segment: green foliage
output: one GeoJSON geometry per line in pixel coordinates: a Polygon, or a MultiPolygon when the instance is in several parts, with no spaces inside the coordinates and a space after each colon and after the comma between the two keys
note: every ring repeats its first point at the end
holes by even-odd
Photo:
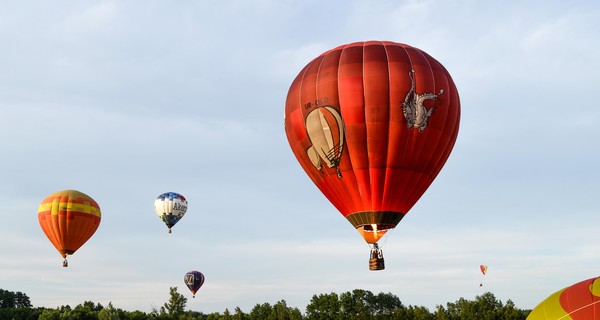
{"type": "Polygon", "coordinates": [[[301,311],[300,313],[299,309],[288,307],[285,300],[280,300],[274,305],[270,314],[267,319],[270,320],[293,320],[302,319],[301,311]]]}
{"type": "Polygon", "coordinates": [[[60,320],[61,311],[58,310],[46,309],[45,308],[39,317],[39,320],[60,320]]]}
{"type": "Polygon", "coordinates": [[[310,320],[336,320],[340,318],[340,312],[341,306],[339,298],[336,293],[327,294],[313,295],[313,296],[309,304],[306,308],[306,318],[310,320]]]}
{"type": "Polygon", "coordinates": [[[520,310],[516,309],[513,302],[509,300],[505,306],[501,301],[497,299],[492,293],[488,292],[476,297],[475,301],[471,301],[461,298],[454,303],[447,303],[446,308],[439,306],[436,313],[437,319],[442,320],[508,320],[506,319],[517,320],[526,319],[529,311],[520,310]]]}
{"type": "Polygon", "coordinates": [[[118,310],[113,307],[112,302],[109,302],[108,306],[105,308],[101,309],[98,313],[97,319],[100,320],[120,320],[120,318],[118,310]]]}
{"type": "Polygon", "coordinates": [[[0,308],[29,308],[32,306],[29,297],[25,294],[21,292],[14,292],[6,290],[0,289],[0,308]]]}
{"type": "Polygon", "coordinates": [[[170,287],[170,298],[168,302],[164,304],[163,308],[161,308],[161,314],[164,314],[166,309],[166,313],[171,316],[175,319],[177,319],[184,313],[186,304],[188,299],[177,291],[177,287],[170,287]]]}
{"type": "Polygon", "coordinates": [[[43,308],[32,308],[29,299],[25,294],[12,292],[0,289],[0,305],[13,307],[0,307],[0,319],[21,320],[182,320],[350,320],[500,320],[525,320],[530,311],[516,308],[511,299],[504,304],[489,292],[470,300],[462,298],[454,302],[448,302],[446,306],[438,305],[433,313],[423,306],[404,306],[398,297],[390,293],[380,293],[376,295],[366,290],[356,289],[350,292],[313,295],[304,315],[298,308],[287,306],[286,300],[281,300],[272,305],[268,303],[256,304],[249,313],[245,313],[237,306],[232,313],[228,308],[222,313],[204,314],[200,312],[185,310],[187,299],[177,291],[177,287],[170,287],[170,300],[158,309],[154,308],[150,313],[139,311],[126,311],[114,307],[110,301],[106,307],[88,300],[72,308],[68,305],[53,309],[43,308]]]}
{"type": "MultiPolygon", "coordinates": [[[[259,304],[255,305],[251,311],[247,316],[248,319],[251,320],[267,319],[271,313],[273,309],[271,305],[268,303],[262,303],[264,304],[259,304]]],[[[239,308],[236,308],[236,316],[238,312],[237,312],[239,308]]]]}

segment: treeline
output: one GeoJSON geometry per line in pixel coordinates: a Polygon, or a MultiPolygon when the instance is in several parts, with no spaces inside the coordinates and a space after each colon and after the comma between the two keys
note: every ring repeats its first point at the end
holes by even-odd
{"type": "Polygon", "coordinates": [[[222,313],[214,313],[206,314],[186,309],[187,298],[178,292],[176,287],[170,287],[170,300],[159,308],[154,308],[150,313],[139,311],[127,311],[114,307],[111,302],[106,306],[89,301],[84,302],[72,308],[67,305],[56,308],[33,308],[28,297],[24,294],[0,289],[0,319],[23,320],[145,320],[153,319],[163,320],[377,320],[381,319],[422,320],[525,320],[530,311],[516,308],[511,299],[504,303],[488,292],[476,297],[475,300],[460,299],[445,306],[439,305],[433,310],[420,306],[405,306],[398,297],[390,293],[373,294],[371,291],[358,289],[340,294],[334,293],[314,295],[307,306],[304,314],[297,308],[287,306],[285,299],[274,304],[264,303],[255,305],[247,314],[238,307],[231,311],[227,309],[222,313]]]}

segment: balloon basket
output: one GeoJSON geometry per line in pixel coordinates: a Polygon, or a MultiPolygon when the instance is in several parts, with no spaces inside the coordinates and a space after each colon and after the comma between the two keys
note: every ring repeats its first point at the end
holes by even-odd
{"type": "Polygon", "coordinates": [[[385,265],[382,251],[378,247],[375,243],[375,247],[371,250],[369,262],[369,269],[372,271],[383,270],[385,269],[385,265]]]}
{"type": "Polygon", "coordinates": [[[384,270],[385,269],[385,265],[384,260],[383,258],[375,257],[377,258],[373,258],[369,259],[369,269],[372,271],[384,270]]]}

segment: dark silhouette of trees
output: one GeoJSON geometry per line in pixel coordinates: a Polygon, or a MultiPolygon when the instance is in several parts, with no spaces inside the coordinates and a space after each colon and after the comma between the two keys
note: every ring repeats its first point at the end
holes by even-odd
{"type": "Polygon", "coordinates": [[[438,305],[436,313],[436,319],[445,320],[514,320],[525,319],[531,310],[520,310],[515,307],[513,302],[509,299],[504,306],[492,293],[487,292],[472,301],[461,298],[454,303],[447,303],[446,309],[438,305]]]}
{"type": "Polygon", "coordinates": [[[67,305],[52,309],[48,308],[33,308],[29,298],[25,294],[0,289],[0,319],[25,320],[193,320],[384,320],[525,320],[530,311],[518,309],[510,299],[504,304],[488,291],[472,300],[461,298],[454,302],[448,302],[445,306],[439,305],[431,312],[424,306],[404,306],[398,297],[390,293],[382,293],[374,294],[367,290],[357,289],[339,294],[335,293],[313,295],[304,315],[298,308],[288,306],[285,300],[281,300],[272,305],[268,303],[257,304],[247,313],[237,306],[233,311],[225,309],[223,313],[216,312],[207,314],[186,309],[187,298],[178,292],[176,287],[170,287],[170,299],[158,310],[154,308],[150,313],[139,311],[127,311],[114,307],[110,301],[106,307],[91,301],[86,301],[72,308],[67,305]]]}
{"type": "Polygon", "coordinates": [[[29,308],[32,306],[30,300],[28,296],[21,292],[14,292],[2,289],[0,289],[0,308],[29,308]]]}

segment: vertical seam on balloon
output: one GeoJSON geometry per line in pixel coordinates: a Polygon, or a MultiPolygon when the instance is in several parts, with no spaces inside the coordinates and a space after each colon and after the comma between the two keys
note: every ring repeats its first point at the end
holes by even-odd
{"type": "MultiPolygon", "coordinates": [[[[321,54],[322,58],[319,62],[319,64],[315,77],[316,77],[315,86],[315,95],[316,101],[320,99],[319,95],[318,86],[319,86],[320,74],[321,68],[326,58],[331,52],[329,52],[325,54],[321,54]]],[[[342,197],[344,196],[332,190],[329,186],[329,184],[323,183],[323,186],[332,191],[328,192],[330,196],[335,198],[336,199],[344,198],[342,197]]],[[[320,176],[320,181],[325,181],[325,176],[320,176]]],[[[344,203],[344,201],[335,201],[338,203],[344,203]]],[[[337,166],[341,165],[338,162],[337,166]]],[[[306,128],[306,123],[305,126],[306,128]]]]}
{"type": "MultiPolygon", "coordinates": [[[[376,168],[372,166],[371,154],[374,154],[367,143],[367,158],[369,161],[369,172],[370,198],[371,210],[381,210],[381,206],[383,203],[383,193],[387,176],[387,156],[389,152],[389,136],[390,132],[389,127],[390,104],[389,93],[390,86],[389,85],[390,74],[389,69],[389,61],[386,47],[385,46],[382,41],[373,41],[379,43],[378,46],[384,49],[386,56],[387,75],[388,83],[388,102],[386,106],[387,108],[388,119],[387,124],[388,124],[386,140],[384,144],[388,146],[385,150],[385,154],[386,164],[384,168],[376,168]],[[379,180],[380,174],[377,174],[374,180],[375,174],[378,170],[383,170],[383,183],[379,180]]],[[[367,121],[366,86],[365,73],[363,70],[363,86],[365,89],[365,99],[364,103],[365,117],[365,125],[367,141],[369,141],[369,131],[367,128],[368,121],[367,121]]],[[[381,124],[373,121],[372,125],[378,128],[381,124]]],[[[363,52],[363,66],[365,66],[365,55],[363,52]]]]}
{"type": "MultiPolygon", "coordinates": [[[[311,62],[309,62],[309,64],[302,69],[301,73],[301,77],[300,82],[298,86],[297,99],[297,103],[299,112],[301,113],[300,118],[302,122],[302,126],[306,129],[306,119],[302,113],[302,94],[304,86],[304,81],[311,62]]],[[[300,140],[299,137],[295,137],[298,139],[298,144],[300,144],[300,140]]]]}
{"type": "Polygon", "coordinates": [[[388,112],[388,119],[387,123],[388,127],[387,138],[386,159],[386,163],[384,179],[383,187],[381,191],[381,205],[387,204],[385,200],[387,196],[388,181],[390,172],[389,162],[390,150],[391,146],[390,145],[392,130],[391,126],[392,114],[391,110],[393,106],[392,105],[392,81],[391,79],[392,75],[390,62],[390,58],[388,50],[388,46],[384,42],[380,41],[384,49],[386,56],[388,77],[388,106],[387,104],[388,112]]]}
{"type": "MultiPolygon", "coordinates": [[[[408,199],[414,199],[416,195],[423,195],[433,181],[436,175],[435,171],[433,175],[427,175],[429,172],[426,167],[422,167],[420,172],[422,175],[426,175],[429,177],[426,179],[418,179],[413,188],[409,193],[408,199]],[[424,192],[420,192],[421,189],[424,192]]],[[[424,132],[420,132],[417,134],[425,134],[421,148],[417,149],[418,158],[422,155],[424,151],[428,151],[426,147],[431,143],[436,143],[431,148],[432,152],[430,153],[433,155],[437,149],[440,142],[438,138],[438,141],[431,142],[431,137],[430,132],[431,128],[426,128],[424,132]]],[[[416,53],[422,56],[424,61],[426,62],[429,67],[428,70],[431,70],[431,78],[434,88],[433,92],[435,92],[435,73],[431,67],[431,62],[427,54],[423,51],[419,50],[415,50],[416,53]]],[[[417,91],[416,86],[416,73],[415,76],[415,95],[417,91]]],[[[446,125],[446,119],[443,120],[444,126],[446,125]]],[[[413,202],[416,204],[419,197],[413,202]]],[[[443,133],[443,127],[441,131],[443,133]]],[[[411,180],[413,178],[411,174],[411,180]]],[[[437,165],[433,167],[434,169],[437,165]]]]}
{"type": "MultiPolygon", "coordinates": [[[[367,161],[367,165],[366,169],[368,174],[367,176],[368,180],[368,192],[370,196],[368,198],[370,205],[369,210],[372,210],[373,200],[373,190],[371,175],[371,160],[369,156],[369,139],[367,125],[367,113],[366,102],[365,79],[365,51],[366,43],[364,40],[362,43],[362,71],[361,69],[362,88],[363,92],[362,97],[362,107],[363,109],[365,122],[364,123],[364,129],[365,147],[364,149],[367,161]]],[[[365,208],[363,198],[365,196],[361,195],[362,208],[365,208]]]]}
{"type": "MultiPolygon", "coordinates": [[[[338,95],[340,113],[342,118],[342,124],[346,127],[343,139],[346,139],[345,143],[346,149],[341,151],[347,154],[346,158],[349,163],[350,170],[342,173],[342,179],[346,180],[351,178],[356,182],[356,177],[353,170],[354,166],[352,162],[352,158],[350,154],[348,141],[346,137],[347,132],[347,128],[343,111],[341,103],[341,99],[342,95],[340,91],[340,82],[341,62],[345,51],[348,45],[344,45],[341,51],[338,59],[338,63],[336,81],[336,87],[338,95]],[[349,174],[352,177],[348,177],[349,174]]],[[[344,181],[343,186],[346,193],[351,200],[349,204],[345,204],[345,212],[349,214],[355,207],[354,201],[356,201],[351,195],[352,193],[349,189],[350,183],[344,181]]],[[[360,192],[356,183],[353,184],[357,186],[356,190],[359,194],[360,192]]]]}
{"type": "Polygon", "coordinates": [[[78,228],[76,229],[71,228],[71,224],[74,223],[75,219],[79,220],[80,217],[76,217],[74,214],[75,208],[73,207],[73,203],[75,199],[74,196],[69,196],[67,203],[67,208],[65,218],[65,225],[66,229],[64,233],[66,237],[64,241],[65,249],[67,251],[76,251],[76,246],[78,250],[77,244],[79,243],[81,238],[84,231],[78,228]]]}
{"type": "MultiPolygon", "coordinates": [[[[68,196],[61,195],[59,202],[58,213],[59,213],[57,221],[58,223],[59,234],[62,247],[62,249],[65,249],[66,239],[67,230],[66,229],[66,224],[67,222],[65,220],[64,226],[61,222],[60,215],[60,205],[64,198],[67,200],[64,202],[68,203],[68,196]],[[63,230],[63,226],[64,228],[66,230],[63,230]]],[[[64,219],[66,220],[68,214],[66,209],[65,207],[65,212],[64,219]]]]}
{"type": "MultiPolygon", "coordinates": [[[[323,62],[324,61],[326,56],[324,55],[322,59],[320,59],[318,68],[317,69],[315,77],[316,77],[315,84],[315,96],[316,100],[319,100],[319,87],[320,73],[323,62]]],[[[319,106],[320,108],[320,105],[319,106]]]]}
{"type": "MultiPolygon", "coordinates": [[[[408,146],[411,144],[410,139],[411,133],[410,129],[406,129],[407,138],[405,140],[402,152],[401,151],[402,157],[400,163],[400,169],[403,170],[407,168],[406,163],[408,146]]],[[[403,183],[402,187],[397,190],[399,194],[403,197],[403,199],[409,199],[405,195],[407,186],[409,185],[407,182],[411,180],[412,172],[413,171],[407,170],[406,178],[402,179],[403,183]]],[[[408,50],[407,49],[407,45],[403,45],[399,47],[401,47],[404,51],[409,63],[410,68],[409,72],[413,72],[413,62],[408,50]]],[[[401,206],[405,206],[408,200],[404,200],[401,206]]],[[[407,207],[404,214],[408,214],[410,208],[407,207]]],[[[406,122],[406,116],[403,114],[404,121],[406,122]]],[[[402,124],[406,126],[406,123],[402,124]]]]}
{"type": "MultiPolygon", "coordinates": [[[[49,233],[44,232],[51,242],[56,249],[58,250],[57,244],[59,239],[57,229],[56,231],[57,226],[55,226],[55,224],[52,220],[52,206],[53,200],[52,200],[48,209],[49,214],[45,217],[44,222],[45,227],[43,226],[42,225],[42,230],[47,230],[48,232],[49,233]]],[[[39,218],[39,208],[38,210],[38,220],[39,218]]],[[[45,201],[45,199],[42,203],[42,205],[45,201]]]]}
{"type": "MultiPolygon", "coordinates": [[[[302,90],[304,82],[305,77],[308,69],[308,66],[304,68],[302,72],[302,78],[301,76],[299,87],[297,99],[298,100],[297,103],[299,107],[300,111],[302,107],[302,90]]],[[[302,118],[303,126],[306,127],[306,122],[303,116],[302,118]]]]}
{"type": "MultiPolygon", "coordinates": [[[[448,136],[448,144],[444,148],[443,152],[441,152],[435,164],[435,167],[441,167],[447,161],[452,150],[455,144],[458,132],[459,119],[460,115],[460,107],[449,109],[444,120],[444,126],[441,130],[441,132],[449,132],[452,134],[448,136]],[[449,123],[449,119],[453,118],[455,119],[453,122],[449,123]],[[451,126],[451,130],[446,130],[447,126],[451,126]]],[[[459,92],[456,90],[450,90],[455,88],[455,84],[454,84],[450,75],[440,62],[436,62],[439,66],[444,72],[445,79],[448,86],[447,90],[443,93],[445,94],[447,93],[449,97],[447,107],[449,108],[453,105],[452,101],[456,98],[452,94],[459,92]]],[[[432,177],[432,182],[441,171],[440,168],[432,177]]],[[[460,102],[458,100],[458,106],[460,106],[460,102]]],[[[437,141],[441,143],[441,139],[437,141]]]]}
{"type": "Polygon", "coordinates": [[[61,195],[57,195],[57,205],[56,220],[55,222],[52,218],[52,212],[51,210],[50,218],[51,218],[50,222],[55,239],[55,246],[59,252],[59,254],[63,246],[63,240],[61,236],[61,231],[59,217],[60,219],[59,210],[60,212],[60,207],[61,195]]]}
{"type": "MultiPolygon", "coordinates": [[[[356,175],[354,172],[354,165],[352,162],[352,158],[350,154],[350,145],[346,138],[347,128],[346,129],[344,139],[346,139],[346,149],[347,156],[348,161],[351,169],[343,173],[343,179],[349,179],[348,174],[351,174],[356,188],[355,192],[359,195],[358,200],[352,197],[352,203],[346,208],[352,208],[352,210],[346,210],[349,215],[354,212],[349,212],[357,208],[356,203],[360,202],[360,208],[364,208],[364,204],[361,193],[361,189],[356,181],[357,180],[356,175]]],[[[340,85],[339,87],[340,80],[341,62],[344,55],[344,52],[349,45],[344,45],[340,54],[338,62],[337,79],[337,85],[338,95],[340,102],[340,111],[343,121],[343,125],[346,126],[345,119],[341,103],[341,99],[342,95],[340,91],[340,85]]],[[[349,192],[349,187],[350,183],[344,182],[343,184],[345,189],[348,194],[349,192]]]]}

